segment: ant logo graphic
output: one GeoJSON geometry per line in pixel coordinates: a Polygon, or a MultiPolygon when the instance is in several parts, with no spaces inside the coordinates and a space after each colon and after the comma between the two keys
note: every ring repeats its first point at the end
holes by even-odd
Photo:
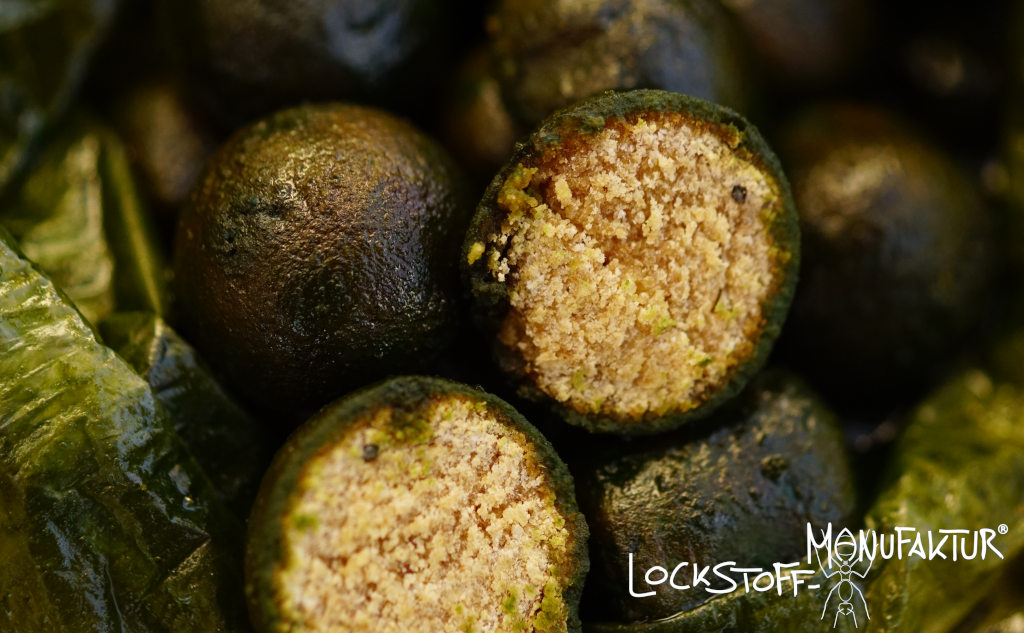
{"type": "Polygon", "coordinates": [[[819,551],[815,547],[815,552],[820,569],[829,580],[838,574],[839,579],[827,596],[821,618],[824,619],[834,594],[837,594],[840,601],[836,611],[833,628],[837,627],[839,615],[852,617],[855,628],[858,627],[853,597],[858,595],[864,608],[865,617],[870,618],[866,601],[860,589],[853,581],[853,575],[863,580],[870,570],[873,560],[869,556],[867,567],[862,571],[858,571],[853,568],[857,558],[857,543],[851,531],[847,528],[839,533],[828,553],[827,566],[822,564],[819,551]],[[833,569],[833,558],[836,559],[837,566],[833,569]]]}

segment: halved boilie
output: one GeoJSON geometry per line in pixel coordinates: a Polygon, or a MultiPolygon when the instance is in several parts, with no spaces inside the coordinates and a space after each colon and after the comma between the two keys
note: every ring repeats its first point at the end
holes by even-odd
{"type": "Polygon", "coordinates": [[[763,362],[786,315],[796,275],[799,241],[788,185],[773,155],[756,130],[733,111],[691,97],[659,91],[636,91],[628,93],[606,93],[550,117],[515,154],[484,195],[464,245],[464,263],[482,326],[493,334],[499,363],[529,398],[552,404],[568,422],[602,432],[647,433],[666,429],[708,412],[737,391],[763,362]]]}
{"type": "Polygon", "coordinates": [[[247,586],[254,623],[261,632],[363,631],[409,633],[447,631],[578,631],[577,604],[588,562],[586,551],[587,528],[576,508],[570,475],[545,439],[507,404],[482,392],[445,380],[415,377],[393,379],[331,404],[302,427],[280,452],[266,477],[251,520],[247,564],[247,586]]]}

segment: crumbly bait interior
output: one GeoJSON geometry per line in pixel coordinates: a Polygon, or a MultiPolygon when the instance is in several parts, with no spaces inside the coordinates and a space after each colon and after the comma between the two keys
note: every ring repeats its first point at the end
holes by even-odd
{"type": "Polygon", "coordinates": [[[775,245],[767,227],[782,204],[777,183],[725,140],[729,136],[680,114],[651,114],[583,138],[534,167],[517,167],[499,192],[498,203],[508,213],[501,230],[469,255],[485,256],[492,276],[509,287],[511,309],[499,332],[499,341],[520,356],[526,372],[543,392],[578,411],[629,420],[694,408],[730,379],[732,370],[751,355],[763,325],[763,307],[776,286],[784,252],[775,245]]]}
{"type": "Polygon", "coordinates": [[[508,631],[565,632],[568,609],[562,593],[573,570],[571,534],[555,505],[554,490],[547,471],[526,435],[497,422],[482,402],[450,398],[430,406],[414,426],[395,426],[390,410],[383,410],[348,434],[345,442],[318,456],[305,468],[296,502],[286,517],[287,565],[276,575],[285,625],[283,630],[336,632],[413,633],[508,631]]]}

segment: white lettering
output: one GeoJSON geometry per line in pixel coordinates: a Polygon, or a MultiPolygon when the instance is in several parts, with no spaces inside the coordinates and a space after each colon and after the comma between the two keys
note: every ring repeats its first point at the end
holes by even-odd
{"type": "Polygon", "coordinates": [[[634,591],[633,576],[633,554],[631,551],[628,555],[629,574],[628,577],[628,588],[631,597],[639,598],[652,596],[656,595],[656,591],[651,591],[639,594],[634,591]]]}

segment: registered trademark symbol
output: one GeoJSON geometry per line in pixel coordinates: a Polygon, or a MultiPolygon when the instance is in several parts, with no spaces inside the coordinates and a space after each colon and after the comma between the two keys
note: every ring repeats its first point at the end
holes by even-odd
{"type": "Polygon", "coordinates": [[[1000,524],[997,529],[999,533],[999,534],[1004,535],[1008,533],[1008,526],[1005,524],[1000,524]]]}

